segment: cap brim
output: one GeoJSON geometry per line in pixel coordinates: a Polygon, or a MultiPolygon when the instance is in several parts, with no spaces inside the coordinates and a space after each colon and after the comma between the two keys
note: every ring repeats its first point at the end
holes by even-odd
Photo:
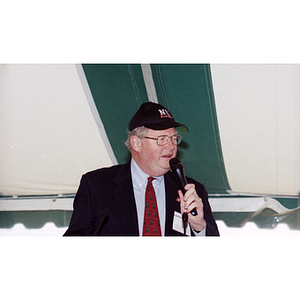
{"type": "Polygon", "coordinates": [[[189,132],[188,128],[184,125],[176,122],[172,122],[168,124],[165,121],[161,123],[151,124],[143,125],[146,127],[153,130],[164,130],[170,128],[175,127],[178,133],[187,133],[189,132]]]}
{"type": "Polygon", "coordinates": [[[184,125],[182,124],[180,124],[177,126],[176,127],[177,132],[182,133],[188,133],[189,132],[188,128],[184,125]]]}

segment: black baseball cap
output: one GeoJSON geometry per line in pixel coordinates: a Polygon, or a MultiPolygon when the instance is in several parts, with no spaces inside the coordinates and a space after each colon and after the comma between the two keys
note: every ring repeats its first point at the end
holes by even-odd
{"type": "Polygon", "coordinates": [[[147,128],[154,130],[162,130],[174,127],[176,127],[179,133],[186,133],[190,130],[184,125],[176,122],[170,112],[163,106],[159,104],[152,102],[144,102],[140,107],[129,123],[129,132],[138,127],[144,126],[147,128]]]}

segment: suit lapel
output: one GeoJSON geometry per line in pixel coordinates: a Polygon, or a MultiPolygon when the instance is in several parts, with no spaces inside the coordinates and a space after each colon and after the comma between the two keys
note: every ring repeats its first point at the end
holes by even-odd
{"type": "Polygon", "coordinates": [[[138,230],[137,210],[134,198],[132,182],[130,168],[130,161],[124,165],[121,166],[113,181],[116,186],[113,192],[114,199],[120,219],[124,229],[125,235],[130,235],[132,236],[139,235],[138,230]]]}

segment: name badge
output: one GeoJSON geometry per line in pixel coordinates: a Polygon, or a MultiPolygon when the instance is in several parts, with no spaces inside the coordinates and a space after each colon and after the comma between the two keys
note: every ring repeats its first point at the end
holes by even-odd
{"type": "MultiPolygon", "coordinates": [[[[183,234],[184,234],[183,222],[182,221],[182,216],[179,212],[175,211],[174,210],[173,225],[172,229],[183,234]]],[[[191,236],[191,232],[189,224],[187,224],[186,233],[187,236],[191,236]]]]}

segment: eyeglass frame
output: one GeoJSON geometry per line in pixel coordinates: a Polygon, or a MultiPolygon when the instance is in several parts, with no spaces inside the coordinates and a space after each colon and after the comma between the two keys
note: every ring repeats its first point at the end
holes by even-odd
{"type": "Polygon", "coordinates": [[[143,138],[149,139],[156,140],[157,145],[159,146],[163,146],[167,145],[167,144],[171,138],[171,140],[173,145],[178,145],[180,144],[182,140],[182,136],[178,134],[175,134],[171,136],[165,135],[161,135],[156,138],[152,137],[147,137],[147,136],[143,138]],[[159,138],[161,138],[162,137],[167,137],[167,139],[166,143],[162,144],[159,144],[159,138]],[[174,144],[173,138],[175,138],[176,136],[176,140],[177,142],[179,138],[179,142],[177,143],[175,142],[174,144]]]}

